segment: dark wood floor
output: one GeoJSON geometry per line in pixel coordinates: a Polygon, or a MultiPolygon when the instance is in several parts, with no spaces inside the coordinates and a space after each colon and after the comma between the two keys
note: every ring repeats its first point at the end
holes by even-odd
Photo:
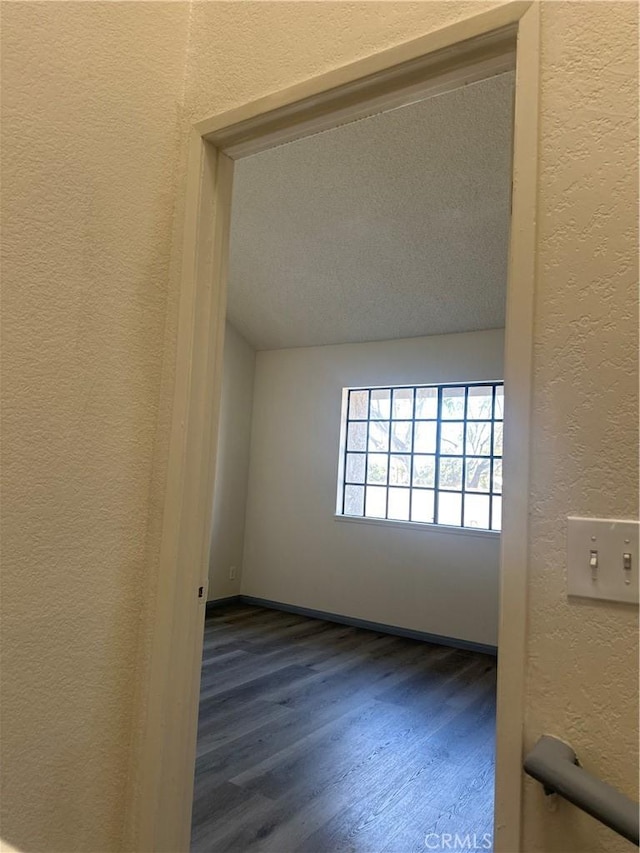
{"type": "Polygon", "coordinates": [[[250,851],[324,853],[424,853],[427,833],[431,847],[443,833],[475,834],[478,847],[492,830],[495,700],[495,659],[486,655],[428,644],[256,607],[239,606],[223,609],[206,619],[192,833],[192,851],[250,851]]]}

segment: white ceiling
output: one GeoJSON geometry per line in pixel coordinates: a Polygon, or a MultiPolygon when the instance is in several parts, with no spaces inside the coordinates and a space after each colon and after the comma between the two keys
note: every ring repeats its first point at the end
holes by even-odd
{"type": "Polygon", "coordinates": [[[513,73],[509,73],[407,107],[349,124],[236,162],[232,218],[228,313],[230,320],[257,350],[389,339],[503,327],[509,226],[513,73]]]}

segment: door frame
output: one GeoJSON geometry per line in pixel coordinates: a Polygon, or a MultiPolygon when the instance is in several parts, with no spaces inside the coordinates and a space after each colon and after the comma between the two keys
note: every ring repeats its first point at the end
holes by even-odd
{"type": "Polygon", "coordinates": [[[507,470],[501,543],[495,830],[495,853],[512,853],[520,849],[526,632],[529,466],[530,433],[538,155],[539,5],[531,0],[514,0],[224,113],[205,118],[192,126],[189,141],[180,299],[171,428],[156,599],[150,615],[151,656],[144,669],[143,725],[132,750],[130,807],[126,834],[131,850],[185,852],[189,846],[199,695],[200,666],[207,582],[226,305],[226,276],[234,160],[360,118],[415,101],[516,68],[512,205],[505,342],[505,466],[507,470]]]}

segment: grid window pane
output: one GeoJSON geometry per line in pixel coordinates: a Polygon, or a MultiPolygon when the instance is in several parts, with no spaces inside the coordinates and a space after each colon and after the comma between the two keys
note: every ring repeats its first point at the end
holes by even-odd
{"type": "Polygon", "coordinates": [[[371,421],[369,424],[368,450],[371,452],[387,452],[389,449],[389,430],[390,426],[389,422],[381,421],[371,421]]]}
{"type": "Polygon", "coordinates": [[[366,451],[367,435],[367,422],[362,423],[356,422],[354,423],[349,423],[347,433],[347,451],[366,451]]]}
{"type": "Polygon", "coordinates": [[[491,453],[491,445],[492,425],[490,421],[478,421],[466,423],[466,454],[476,456],[489,456],[491,453]]]}
{"type": "Polygon", "coordinates": [[[410,493],[409,489],[395,488],[389,488],[388,503],[388,519],[409,521],[409,503],[410,493]]]}
{"type": "Polygon", "coordinates": [[[364,483],[365,479],[366,458],[365,454],[347,454],[345,470],[345,481],[349,483],[364,483]]]}
{"type": "Polygon", "coordinates": [[[391,409],[391,393],[390,389],[373,389],[370,393],[370,418],[373,420],[389,420],[391,409]]]}
{"type": "Polygon", "coordinates": [[[453,458],[441,458],[439,466],[439,486],[443,488],[462,491],[462,473],[463,467],[462,460],[453,458]]]}
{"type": "Polygon", "coordinates": [[[499,496],[494,496],[492,499],[492,525],[491,529],[496,530],[501,530],[502,510],[502,498],[499,496]]]}
{"type": "Polygon", "coordinates": [[[413,408],[414,388],[400,388],[393,390],[392,417],[395,419],[413,419],[413,408]]]}
{"type": "Polygon", "coordinates": [[[489,529],[490,495],[470,494],[465,496],[464,509],[464,518],[463,525],[467,527],[485,529],[489,529]]]}
{"type": "Polygon", "coordinates": [[[416,419],[437,419],[438,415],[438,389],[435,387],[429,387],[425,388],[418,388],[416,391],[416,408],[415,415],[416,419]]]}
{"type": "Polygon", "coordinates": [[[389,480],[389,484],[397,486],[409,486],[411,473],[411,456],[407,455],[393,455],[390,457],[389,480]]]}
{"type": "Polygon", "coordinates": [[[437,523],[445,525],[461,526],[462,495],[457,493],[439,492],[438,497],[438,514],[437,523]]]}
{"type": "Polygon", "coordinates": [[[349,401],[349,418],[352,420],[357,420],[359,419],[366,420],[368,415],[369,397],[369,390],[354,390],[350,392],[349,401]]]}
{"type": "Polygon", "coordinates": [[[481,458],[467,457],[466,460],[465,483],[465,490],[475,492],[490,492],[491,465],[490,459],[481,458]]]}
{"type": "Polygon", "coordinates": [[[464,423],[442,423],[441,425],[440,440],[440,453],[445,454],[458,455],[462,455],[463,451],[464,423]]]}
{"type": "Polygon", "coordinates": [[[364,512],[364,487],[360,486],[346,485],[345,489],[344,512],[346,515],[363,516],[364,512]]]}
{"type": "Polygon", "coordinates": [[[386,499],[387,491],[386,487],[366,486],[366,508],[365,513],[366,517],[384,518],[386,514],[386,499]]]}
{"type": "Polygon", "coordinates": [[[412,490],[411,517],[411,521],[426,523],[433,523],[434,519],[434,494],[433,490],[417,489],[412,490]]]}
{"type": "Polygon", "coordinates": [[[437,427],[437,422],[425,421],[427,422],[416,422],[414,434],[414,453],[435,453],[436,449],[437,427]]]}
{"type": "Polygon", "coordinates": [[[500,382],[482,382],[459,385],[347,389],[345,398],[346,440],[342,465],[343,479],[339,496],[339,510],[346,515],[499,531],[501,527],[502,489],[502,449],[504,390],[500,382]]]}
{"type": "Polygon", "coordinates": [[[413,485],[421,487],[434,487],[435,483],[435,456],[415,456],[413,468],[413,485]]]}
{"type": "Polygon", "coordinates": [[[459,387],[444,388],[442,394],[442,409],[441,416],[443,420],[450,419],[463,419],[465,411],[465,387],[457,386],[459,387]]]}
{"type": "Polygon", "coordinates": [[[467,420],[483,420],[492,418],[493,386],[480,386],[478,387],[471,387],[468,389],[467,412],[467,420]]]}
{"type": "Polygon", "coordinates": [[[391,424],[391,451],[401,453],[410,453],[412,450],[412,442],[413,422],[400,422],[391,424]]]}
{"type": "Polygon", "coordinates": [[[503,450],[503,424],[500,422],[496,422],[494,425],[494,441],[493,452],[495,456],[502,456],[503,450]]]}
{"type": "Polygon", "coordinates": [[[369,453],[367,463],[367,483],[382,484],[387,484],[388,455],[384,454],[373,454],[369,453]]]}
{"type": "Polygon", "coordinates": [[[502,493],[502,459],[494,459],[493,480],[493,493],[502,493]]]}

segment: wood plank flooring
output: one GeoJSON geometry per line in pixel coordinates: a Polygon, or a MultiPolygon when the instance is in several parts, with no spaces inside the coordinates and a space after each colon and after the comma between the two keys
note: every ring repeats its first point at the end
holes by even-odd
{"type": "Polygon", "coordinates": [[[495,695],[496,660],[488,655],[451,649],[262,608],[239,605],[221,609],[207,619],[205,629],[192,834],[193,853],[402,853],[425,852],[427,834],[431,848],[446,833],[474,836],[478,849],[486,849],[493,822],[495,695]]]}

